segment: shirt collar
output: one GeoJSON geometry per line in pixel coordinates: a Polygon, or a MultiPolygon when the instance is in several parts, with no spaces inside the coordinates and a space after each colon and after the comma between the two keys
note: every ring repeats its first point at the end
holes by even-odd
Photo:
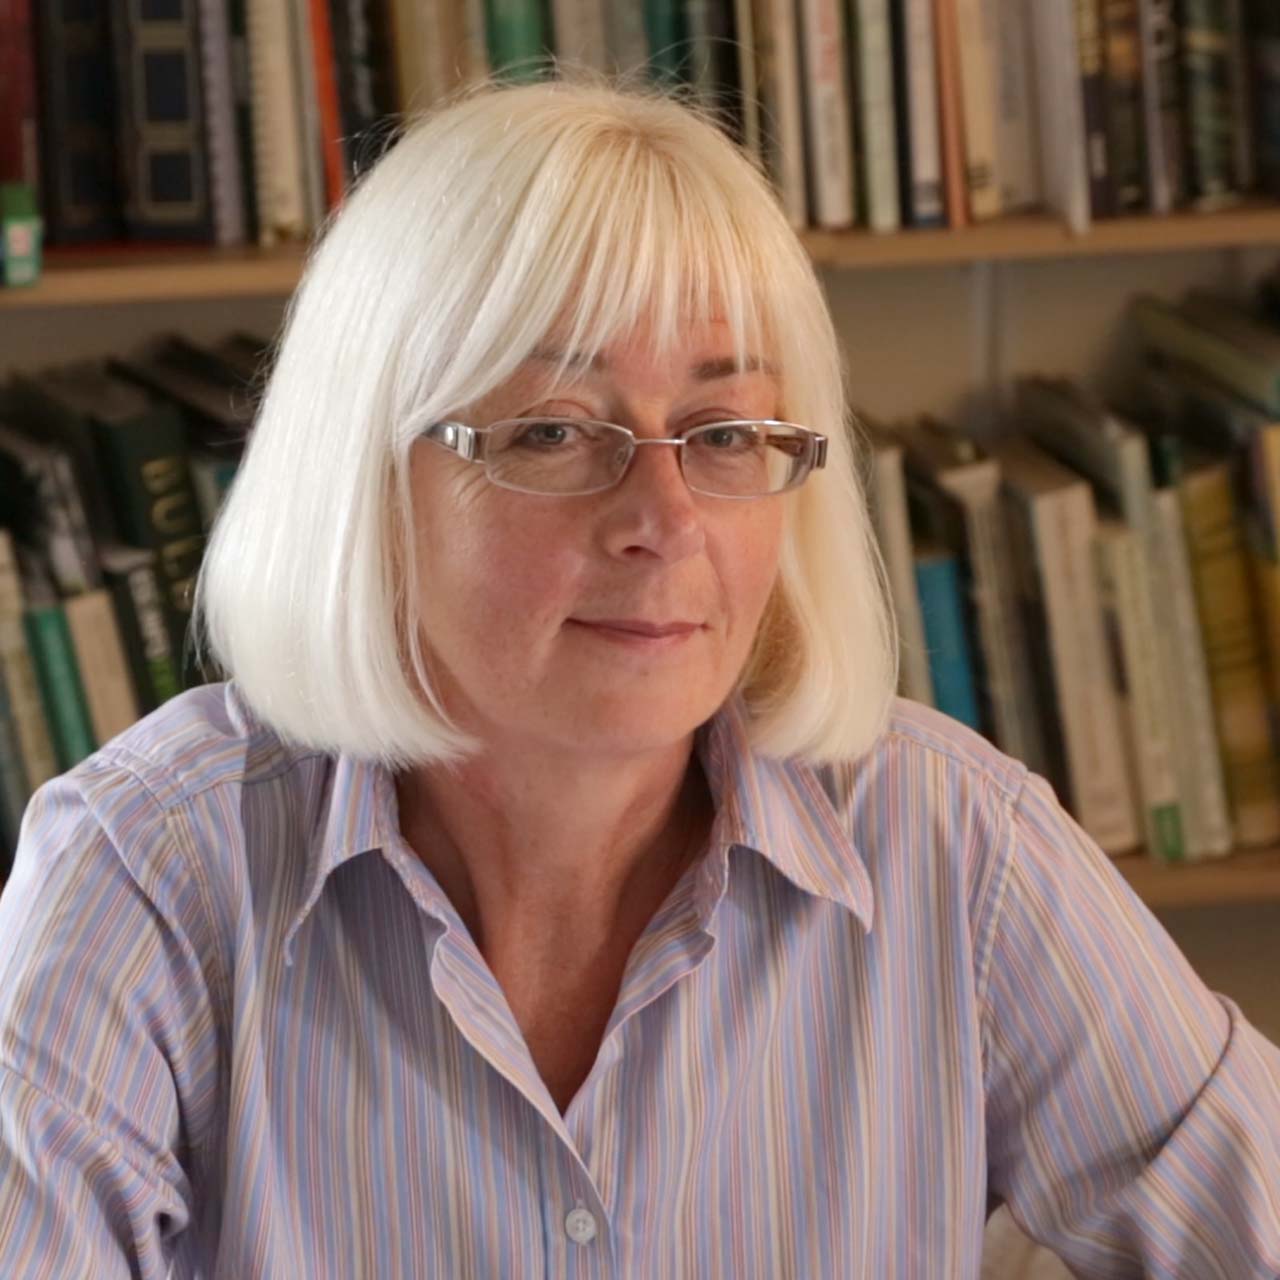
{"type": "MultiPolygon", "coordinates": [[[[711,850],[739,847],[759,854],[799,889],[842,905],[869,931],[874,915],[873,891],[865,863],[852,841],[848,814],[853,778],[851,767],[812,766],[795,759],[776,759],[757,754],[750,746],[745,705],[735,696],[698,732],[695,743],[716,807],[711,850]]],[[[302,895],[283,942],[284,957],[290,963],[293,937],[311,911],[333,871],[357,855],[388,846],[398,829],[398,806],[392,774],[384,766],[343,753],[332,759],[326,794],[308,850],[302,895]]],[[[253,719],[242,700],[235,699],[245,726],[253,719]]]]}

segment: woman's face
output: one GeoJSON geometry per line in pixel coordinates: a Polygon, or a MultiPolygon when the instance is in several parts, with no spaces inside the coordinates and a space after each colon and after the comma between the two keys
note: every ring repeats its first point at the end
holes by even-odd
{"type": "MultiPolygon", "coordinates": [[[[787,495],[732,501],[690,492],[679,468],[677,447],[639,448],[624,480],[612,490],[585,496],[553,497],[512,492],[490,483],[483,470],[424,440],[413,451],[412,473],[426,652],[445,706],[460,724],[490,744],[602,755],[636,753],[671,745],[705,721],[728,695],[743,668],[775,578],[787,495]],[[656,639],[601,625],[605,621],[687,626],[682,632],[656,639]]],[[[676,358],[661,363],[646,355],[642,340],[605,348],[603,369],[586,369],[548,395],[550,361],[536,356],[463,416],[470,426],[482,427],[500,419],[544,414],[601,419],[629,427],[639,437],[668,437],[699,423],[732,418],[776,418],[782,409],[776,379],[764,369],[733,374],[730,332],[721,322],[689,330],[676,358]],[[722,360],[730,372],[698,368],[722,360]]]]}

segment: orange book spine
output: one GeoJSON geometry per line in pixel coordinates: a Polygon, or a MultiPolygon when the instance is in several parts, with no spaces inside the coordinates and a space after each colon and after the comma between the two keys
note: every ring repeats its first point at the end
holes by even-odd
{"type": "Polygon", "coordinates": [[[341,137],[342,128],[337,85],[335,57],[327,0],[310,0],[310,17],[315,76],[322,133],[322,151],[325,174],[326,201],[330,211],[340,205],[345,193],[346,185],[341,137]]]}

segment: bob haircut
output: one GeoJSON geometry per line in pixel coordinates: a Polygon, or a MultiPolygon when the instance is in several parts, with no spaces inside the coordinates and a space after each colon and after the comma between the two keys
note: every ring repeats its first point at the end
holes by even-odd
{"type": "Polygon", "coordinates": [[[290,303],[245,457],[215,525],[196,587],[194,635],[266,726],[304,746],[380,761],[391,769],[463,759],[479,745],[446,715],[429,677],[419,636],[431,601],[409,589],[416,580],[409,459],[420,429],[433,420],[458,415],[504,380],[554,329],[567,351],[595,355],[608,341],[645,332],[656,355],[678,352],[683,324],[718,317],[728,324],[739,364],[762,347],[778,368],[784,416],[829,436],[828,464],[788,496],[779,575],[739,682],[756,751],[824,763],[860,755],[885,724],[897,680],[897,644],[885,575],[868,517],[846,410],[840,349],[817,277],[769,182],[710,116],[651,85],[630,86],[576,71],[571,77],[512,85],[483,82],[415,120],[358,182],[321,230],[290,303]]]}

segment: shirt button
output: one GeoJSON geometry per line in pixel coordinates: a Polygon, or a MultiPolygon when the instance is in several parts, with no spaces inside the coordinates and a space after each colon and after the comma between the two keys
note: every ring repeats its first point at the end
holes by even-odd
{"type": "Polygon", "coordinates": [[[566,1215],[565,1222],[566,1234],[576,1243],[586,1245],[597,1235],[597,1225],[594,1217],[591,1212],[583,1208],[575,1208],[566,1215]]]}

